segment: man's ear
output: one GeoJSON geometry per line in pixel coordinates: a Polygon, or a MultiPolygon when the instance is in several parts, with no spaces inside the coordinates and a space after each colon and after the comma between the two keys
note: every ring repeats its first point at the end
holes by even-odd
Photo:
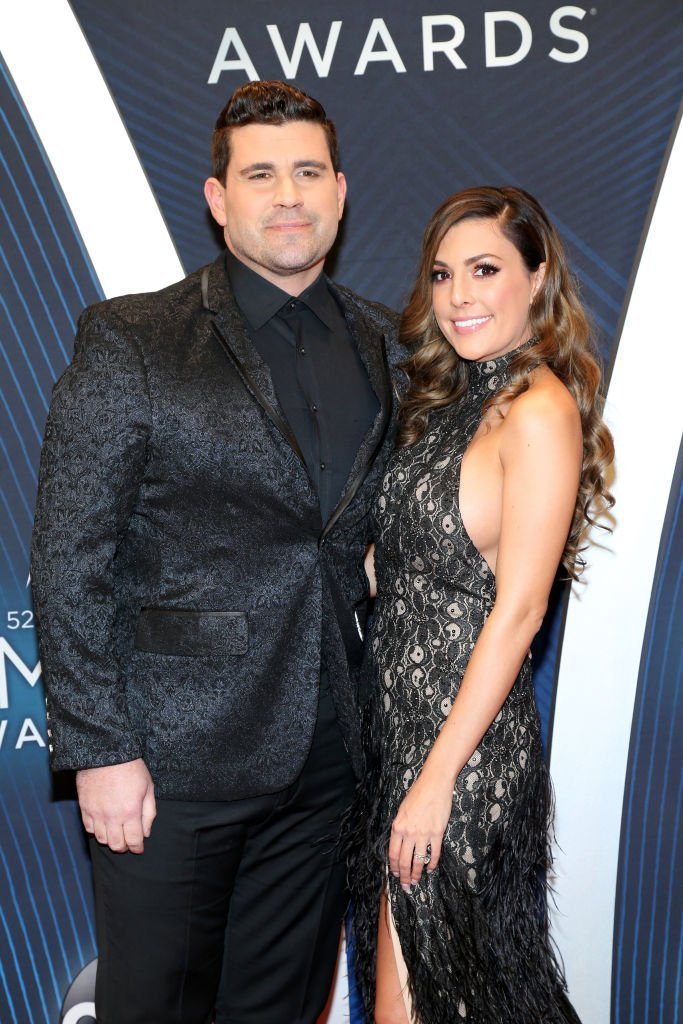
{"type": "Polygon", "coordinates": [[[216,177],[211,177],[206,180],[204,187],[204,194],[211,213],[213,217],[220,226],[225,227],[227,219],[225,206],[226,206],[225,188],[216,177]]]}
{"type": "Polygon", "coordinates": [[[338,171],[337,176],[338,198],[338,202],[339,220],[342,217],[347,190],[347,182],[344,174],[338,171]]]}

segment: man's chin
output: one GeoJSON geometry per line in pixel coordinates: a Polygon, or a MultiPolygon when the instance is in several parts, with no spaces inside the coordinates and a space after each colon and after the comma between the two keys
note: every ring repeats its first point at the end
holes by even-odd
{"type": "Polygon", "coordinates": [[[305,254],[284,254],[276,259],[271,259],[269,267],[271,271],[279,276],[287,277],[322,267],[326,254],[312,253],[305,254]]]}

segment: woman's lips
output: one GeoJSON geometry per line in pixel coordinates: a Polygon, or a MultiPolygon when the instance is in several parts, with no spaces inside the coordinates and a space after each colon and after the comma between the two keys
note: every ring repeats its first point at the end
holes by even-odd
{"type": "Polygon", "coordinates": [[[451,321],[454,329],[459,334],[469,334],[474,333],[483,327],[494,318],[491,314],[486,316],[464,318],[451,321]]]}

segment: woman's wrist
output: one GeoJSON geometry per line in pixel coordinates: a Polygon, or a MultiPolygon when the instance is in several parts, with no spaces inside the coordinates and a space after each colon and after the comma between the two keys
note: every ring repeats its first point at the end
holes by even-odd
{"type": "Polygon", "coordinates": [[[453,789],[460,771],[447,751],[443,752],[435,745],[429,755],[422,770],[421,775],[425,777],[425,781],[435,785],[439,785],[453,789]]]}

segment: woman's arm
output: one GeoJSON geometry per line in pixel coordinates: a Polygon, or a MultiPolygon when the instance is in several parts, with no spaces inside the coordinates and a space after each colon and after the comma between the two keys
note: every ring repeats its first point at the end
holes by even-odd
{"type": "Polygon", "coordinates": [[[558,388],[537,387],[514,402],[500,430],[499,455],[503,472],[502,516],[496,566],[496,601],[477,641],[452,708],[417,780],[402,802],[393,825],[389,851],[390,867],[405,887],[418,880],[424,864],[413,861],[413,852],[423,853],[431,845],[430,871],[438,865],[443,834],[449,817],[455,781],[508,696],[532,640],[542,622],[551,586],[565,545],[575,505],[581,465],[582,441],[578,410],[565,389],[558,400],[558,388]]]}

